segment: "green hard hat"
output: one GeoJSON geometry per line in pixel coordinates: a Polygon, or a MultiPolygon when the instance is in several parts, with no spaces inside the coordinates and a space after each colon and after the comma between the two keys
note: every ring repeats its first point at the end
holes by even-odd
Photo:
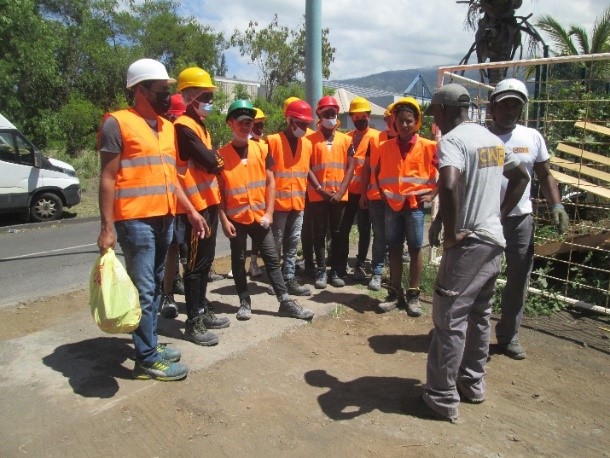
{"type": "Polygon", "coordinates": [[[249,116],[254,119],[256,112],[251,101],[238,99],[233,101],[230,105],[227,112],[226,119],[227,120],[232,117],[237,118],[240,116],[245,115],[249,116]]]}

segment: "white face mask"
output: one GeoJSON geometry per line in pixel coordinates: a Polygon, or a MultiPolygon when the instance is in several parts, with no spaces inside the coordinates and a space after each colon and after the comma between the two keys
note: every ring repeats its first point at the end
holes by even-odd
{"type": "Polygon", "coordinates": [[[233,132],[233,139],[236,143],[245,144],[247,143],[249,139],[249,135],[247,135],[244,137],[239,134],[240,133],[233,132]]]}
{"type": "Polygon", "coordinates": [[[337,118],[323,118],[321,122],[322,126],[327,129],[333,129],[337,124],[337,118]]]}
{"type": "Polygon", "coordinates": [[[295,137],[299,138],[303,137],[306,133],[306,131],[302,129],[297,126],[294,126],[296,127],[292,129],[292,131],[295,137]]]}
{"type": "Polygon", "coordinates": [[[213,103],[206,103],[200,102],[197,107],[196,105],[195,110],[198,115],[203,117],[207,117],[212,111],[213,107],[213,103]]]}

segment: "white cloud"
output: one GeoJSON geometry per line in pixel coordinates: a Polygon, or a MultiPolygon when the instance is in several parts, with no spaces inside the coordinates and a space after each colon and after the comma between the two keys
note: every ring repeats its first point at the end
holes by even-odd
{"type": "MultiPolygon", "coordinates": [[[[340,79],[363,76],[384,71],[423,67],[428,66],[457,64],[468,51],[474,39],[474,31],[465,30],[466,5],[457,3],[453,0],[386,0],[374,2],[367,0],[323,0],[322,5],[322,26],[330,29],[329,40],[336,49],[335,60],[331,67],[331,79],[340,79]]],[[[186,14],[192,15],[229,38],[235,29],[244,31],[251,20],[256,21],[263,27],[270,23],[276,13],[281,25],[297,28],[302,24],[306,1],[302,0],[229,0],[225,1],[203,0],[183,0],[181,10],[186,14]]],[[[538,16],[547,15],[554,17],[566,28],[572,25],[580,25],[590,32],[597,17],[608,5],[607,0],[582,0],[576,3],[572,0],[525,0],[516,14],[526,16],[533,13],[529,21],[533,24],[538,16]]],[[[258,70],[246,57],[241,57],[235,49],[226,54],[229,69],[228,75],[257,80],[258,70]]],[[[469,62],[476,61],[474,55],[469,62]]]]}

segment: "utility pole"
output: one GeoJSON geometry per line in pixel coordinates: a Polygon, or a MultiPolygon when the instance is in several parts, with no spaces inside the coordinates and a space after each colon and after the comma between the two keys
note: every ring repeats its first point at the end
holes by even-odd
{"type": "Polygon", "coordinates": [[[306,89],[306,100],[311,105],[314,110],[318,100],[322,97],[322,49],[321,0],[306,0],[306,67],[305,71],[306,89]]]}

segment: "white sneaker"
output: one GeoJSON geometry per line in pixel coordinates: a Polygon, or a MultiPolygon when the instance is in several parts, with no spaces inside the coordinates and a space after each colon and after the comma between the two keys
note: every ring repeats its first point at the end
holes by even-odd
{"type": "Polygon", "coordinates": [[[232,270],[230,270],[227,275],[227,278],[232,279],[233,277],[233,275],[232,270]]]}

